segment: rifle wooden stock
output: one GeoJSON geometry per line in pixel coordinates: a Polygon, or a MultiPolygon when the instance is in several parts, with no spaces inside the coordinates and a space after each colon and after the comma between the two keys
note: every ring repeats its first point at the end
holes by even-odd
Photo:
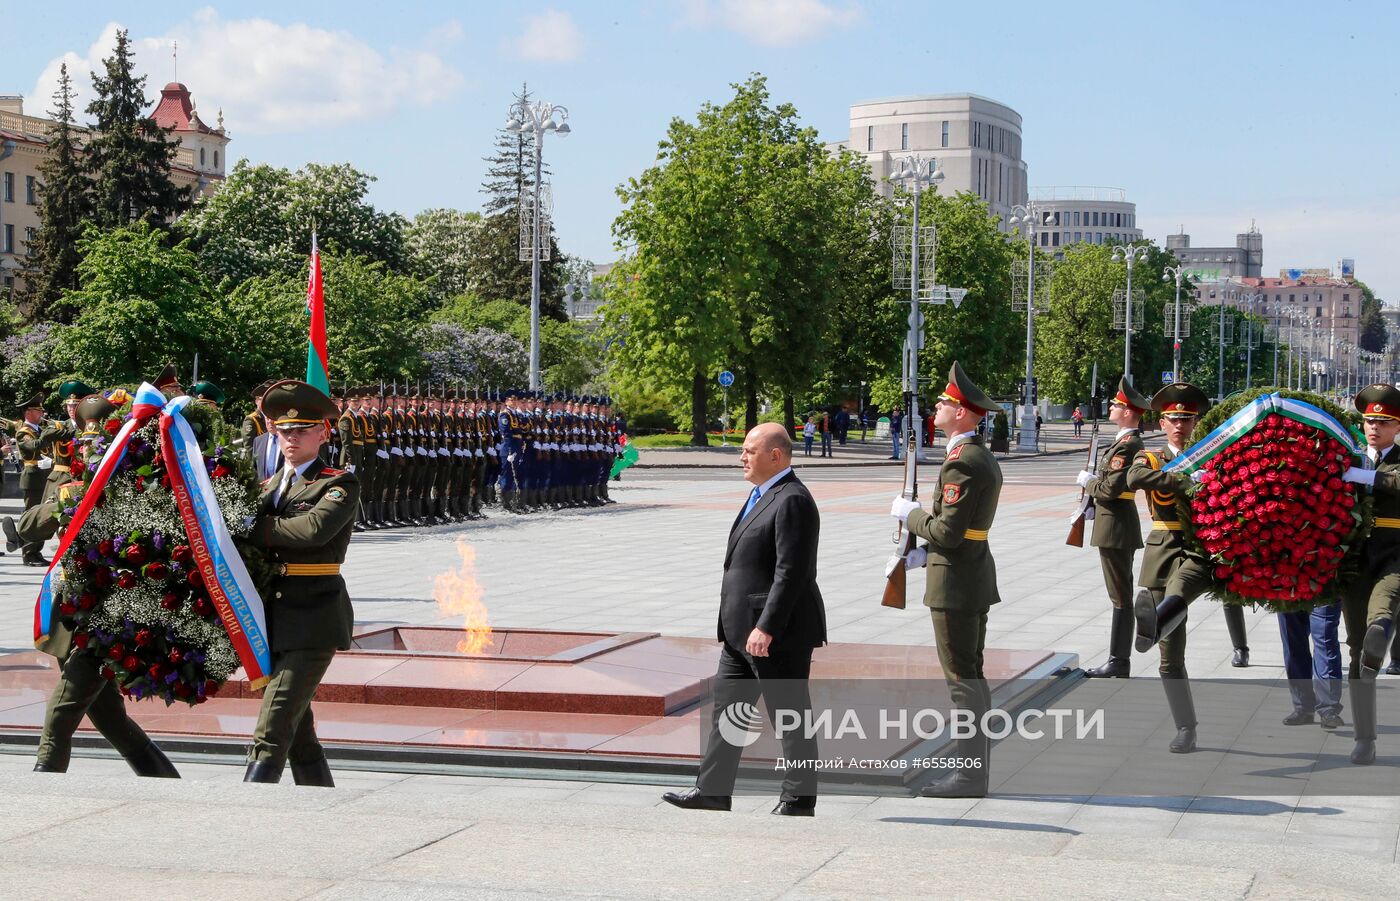
{"type": "Polygon", "coordinates": [[[1066,545],[1083,548],[1084,543],[1084,536],[1086,519],[1085,514],[1082,510],[1071,525],[1069,533],[1066,539],[1066,545]]]}
{"type": "Polygon", "coordinates": [[[904,560],[907,555],[916,545],[916,537],[906,529],[900,551],[900,561],[887,578],[881,601],[882,606],[897,609],[905,609],[906,605],[907,585],[907,571],[904,564],[904,560]]]}
{"type": "MultiPolygon", "coordinates": [[[[1067,546],[1084,547],[1084,535],[1087,511],[1093,504],[1092,498],[1086,501],[1087,489],[1082,488],[1079,500],[1079,513],[1072,522],[1066,541],[1067,546]]],[[[1092,425],[1086,470],[1093,472],[1097,467],[1097,458],[1099,438],[1098,434],[1099,424],[1097,417],[1097,398],[1094,402],[1095,418],[1092,425]]]]}
{"type": "MultiPolygon", "coordinates": [[[[910,551],[917,547],[917,540],[905,523],[900,523],[896,528],[895,544],[900,558],[893,571],[888,575],[881,602],[882,606],[903,610],[906,605],[907,579],[904,561],[910,551]]],[[[907,427],[904,431],[905,461],[902,496],[910,500],[917,501],[917,455],[915,447],[913,428],[923,427],[921,423],[906,419],[907,427]]],[[[905,409],[912,411],[912,394],[905,392],[905,409]]]]}

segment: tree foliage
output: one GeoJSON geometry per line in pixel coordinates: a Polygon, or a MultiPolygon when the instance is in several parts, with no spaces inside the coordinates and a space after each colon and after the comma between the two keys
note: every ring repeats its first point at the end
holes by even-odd
{"type": "Polygon", "coordinates": [[[527,347],[510,333],[486,327],[479,327],[469,331],[456,323],[435,322],[428,325],[424,355],[429,379],[435,381],[460,382],[475,388],[497,388],[523,385],[527,380],[529,361],[527,347]]]}
{"type": "Polygon", "coordinates": [[[60,304],[64,292],[78,288],[79,241],[86,223],[93,213],[92,183],[83,169],[82,151],[74,126],[73,100],[75,95],[65,62],[61,67],[59,85],[55,93],[51,127],[44,160],[39,163],[39,227],[30,248],[33,255],[30,272],[26,273],[27,291],[24,305],[28,320],[53,319],[70,323],[75,311],[60,304]]]}
{"type": "Polygon", "coordinates": [[[86,165],[94,180],[94,221],[103,228],[119,228],[139,220],[160,227],[189,207],[189,199],[171,180],[171,167],[178,145],[168,139],[167,132],[146,115],[149,102],[145,95],[146,76],[135,76],[132,64],[133,55],[125,28],[117,31],[113,54],[103,61],[103,74],[92,73],[96,96],[86,109],[94,118],[92,136],[87,148],[86,165]]]}
{"type": "Polygon", "coordinates": [[[345,164],[326,165],[311,163],[296,171],[240,160],[216,193],[199,199],[190,213],[177,223],[180,233],[191,238],[207,278],[226,290],[253,277],[299,274],[304,280],[314,227],[321,249],[379,262],[396,271],[407,271],[409,259],[404,218],[396,213],[381,213],[365,199],[374,177],[345,164]]]}
{"type": "MultiPolygon", "coordinates": [[[[577,322],[542,319],[540,342],[541,374],[545,389],[554,391],[575,390],[587,387],[597,378],[603,367],[602,351],[586,328],[577,322]]],[[[490,383],[502,387],[523,387],[528,379],[529,311],[508,300],[483,302],[470,295],[458,297],[432,315],[435,324],[450,324],[468,336],[483,329],[509,336],[526,350],[527,358],[519,377],[490,383]]]]}
{"type": "Polygon", "coordinates": [[[450,298],[467,293],[471,288],[472,238],[481,221],[480,214],[445,208],[436,208],[420,212],[405,227],[405,241],[412,272],[429,282],[429,291],[436,305],[441,305],[450,298]]]}

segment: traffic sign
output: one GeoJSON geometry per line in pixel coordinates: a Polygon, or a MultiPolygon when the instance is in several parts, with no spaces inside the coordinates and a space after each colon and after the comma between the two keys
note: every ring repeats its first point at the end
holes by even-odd
{"type": "Polygon", "coordinates": [[[1174,372],[1171,370],[1162,371],[1162,380],[1163,384],[1170,384],[1174,382],[1174,372]]]}
{"type": "Polygon", "coordinates": [[[730,371],[726,370],[719,373],[718,380],[720,385],[726,388],[732,386],[735,380],[735,375],[730,371]]]}

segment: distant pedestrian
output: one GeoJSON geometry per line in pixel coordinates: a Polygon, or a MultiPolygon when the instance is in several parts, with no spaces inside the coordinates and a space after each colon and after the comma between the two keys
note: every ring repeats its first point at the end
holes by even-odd
{"type": "Polygon", "coordinates": [[[1038,410],[1035,417],[1035,434],[1037,442],[1039,441],[1043,423],[1043,419],[1041,414],[1038,410]]]}
{"type": "Polygon", "coordinates": [[[1074,409],[1071,417],[1074,427],[1075,437],[1080,439],[1081,435],[1084,417],[1080,408],[1077,404],[1074,409]]]}
{"type": "Polygon", "coordinates": [[[889,419],[892,444],[892,454],[890,459],[895,460],[902,459],[903,443],[903,427],[904,419],[901,405],[896,405],[891,411],[889,419]]]}
{"type": "Polygon", "coordinates": [[[804,451],[804,455],[810,457],[816,431],[816,419],[814,415],[810,415],[803,427],[804,451]]]}
{"type": "Polygon", "coordinates": [[[832,457],[832,443],[833,431],[832,418],[829,412],[823,412],[821,415],[820,425],[822,448],[821,457],[832,457]]]}
{"type": "Polygon", "coordinates": [[[850,414],[843,406],[837,410],[834,419],[834,427],[837,440],[841,446],[845,446],[850,426],[850,414]]]}

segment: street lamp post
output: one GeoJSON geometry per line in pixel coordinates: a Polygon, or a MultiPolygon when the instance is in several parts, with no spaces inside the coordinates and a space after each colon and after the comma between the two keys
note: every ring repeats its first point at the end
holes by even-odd
{"type": "Polygon", "coordinates": [[[1024,229],[1028,246],[1027,269],[1027,296],[1026,363],[1022,418],[1023,426],[1020,431],[1018,441],[1018,451],[1036,451],[1036,431],[1024,427],[1024,423],[1034,422],[1034,377],[1033,373],[1034,355],[1034,317],[1036,313],[1035,276],[1035,233],[1040,221],[1041,212],[1035,202],[1013,206],[1009,222],[1012,227],[1020,226],[1024,229]]]}
{"type": "Polygon", "coordinates": [[[936,186],[945,178],[943,172],[935,167],[937,161],[924,159],[917,154],[897,160],[897,169],[887,179],[899,182],[907,189],[912,182],[912,224],[909,326],[904,345],[903,386],[906,402],[906,421],[910,427],[911,440],[906,444],[906,452],[914,454],[913,460],[918,460],[918,453],[922,446],[923,425],[918,414],[919,379],[918,374],[918,355],[922,342],[922,317],[920,305],[920,198],[926,184],[936,186]]]}
{"type": "Polygon", "coordinates": [[[506,130],[517,134],[530,133],[533,137],[534,169],[531,253],[531,305],[529,363],[529,388],[536,391],[542,389],[540,364],[540,294],[542,141],[545,134],[551,132],[560,136],[567,136],[572,131],[567,121],[569,114],[566,108],[542,101],[532,104],[520,99],[509,108],[506,130]]]}
{"type": "Polygon", "coordinates": [[[1116,262],[1125,262],[1127,269],[1127,290],[1125,296],[1125,321],[1124,377],[1131,386],[1133,380],[1131,366],[1132,310],[1132,273],[1137,260],[1144,259],[1148,253],[1148,246],[1130,243],[1126,245],[1117,245],[1113,247],[1112,260],[1116,262]]]}
{"type": "Polygon", "coordinates": [[[1246,346],[1246,377],[1244,387],[1248,391],[1252,386],[1252,352],[1254,345],[1254,330],[1252,314],[1254,304],[1265,296],[1255,292],[1254,294],[1243,294],[1239,297],[1245,317],[1245,330],[1244,342],[1246,346]]]}
{"type": "Polygon", "coordinates": [[[1163,281],[1174,280],[1175,284],[1173,350],[1173,381],[1181,382],[1181,288],[1184,275],[1189,270],[1183,265],[1165,267],[1163,275],[1163,281]]]}

